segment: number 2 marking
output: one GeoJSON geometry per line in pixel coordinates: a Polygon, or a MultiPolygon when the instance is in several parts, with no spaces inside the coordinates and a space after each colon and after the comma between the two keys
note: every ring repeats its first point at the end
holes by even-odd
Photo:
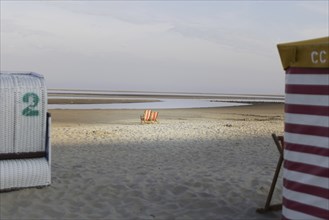
{"type": "Polygon", "coordinates": [[[34,108],[38,105],[39,101],[40,100],[38,95],[34,93],[26,93],[23,97],[23,102],[30,104],[25,108],[23,109],[22,114],[25,116],[37,116],[39,115],[39,111],[34,108]]]}

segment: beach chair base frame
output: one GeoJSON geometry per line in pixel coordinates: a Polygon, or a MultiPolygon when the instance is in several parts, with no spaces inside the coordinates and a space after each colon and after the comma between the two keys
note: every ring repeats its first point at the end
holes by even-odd
{"type": "Polygon", "coordinates": [[[282,210],[282,204],[273,204],[275,205],[271,205],[265,208],[258,208],[256,211],[261,214],[264,213],[272,211],[278,211],[282,210]]]}

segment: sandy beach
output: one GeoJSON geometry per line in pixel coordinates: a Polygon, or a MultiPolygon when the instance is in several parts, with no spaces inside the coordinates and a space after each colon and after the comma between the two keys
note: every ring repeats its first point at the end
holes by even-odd
{"type": "MultiPolygon", "coordinates": [[[[159,109],[159,124],[140,124],[139,116],[143,114],[143,110],[51,110],[53,122],[52,127],[52,183],[50,187],[24,189],[0,194],[0,219],[141,219],[183,219],[200,220],[223,219],[227,220],[246,219],[280,219],[281,211],[262,214],[256,213],[256,209],[264,206],[279,155],[270,133],[283,134],[283,104],[256,104],[249,106],[190,109],[159,109]]],[[[282,178],[281,173],[274,194],[272,203],[281,203],[282,178]]]]}

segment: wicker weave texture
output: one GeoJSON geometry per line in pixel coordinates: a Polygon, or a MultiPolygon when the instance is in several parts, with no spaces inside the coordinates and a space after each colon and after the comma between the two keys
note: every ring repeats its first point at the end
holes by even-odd
{"type": "Polygon", "coordinates": [[[14,89],[11,85],[15,84],[14,83],[13,78],[9,75],[5,75],[1,74],[0,77],[0,153],[4,153],[13,152],[14,150],[14,132],[15,126],[14,119],[14,115],[13,113],[15,105],[14,99],[13,97],[15,93],[14,89]]]}
{"type": "Polygon", "coordinates": [[[31,159],[9,160],[0,160],[0,178],[1,179],[0,184],[0,190],[8,189],[12,189],[24,187],[30,187],[50,185],[51,181],[50,172],[50,168],[48,162],[45,158],[39,158],[35,159],[31,159]]]}
{"type": "Polygon", "coordinates": [[[30,152],[43,151],[45,146],[46,121],[47,103],[47,94],[43,77],[33,74],[10,73],[2,74],[1,72],[0,77],[0,153],[11,153],[30,152]]]}

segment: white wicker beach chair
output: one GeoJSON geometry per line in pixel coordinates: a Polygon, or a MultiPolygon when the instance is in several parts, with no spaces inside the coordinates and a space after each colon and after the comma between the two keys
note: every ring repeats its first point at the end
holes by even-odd
{"type": "Polygon", "coordinates": [[[50,133],[50,127],[51,119],[50,114],[47,114],[47,93],[43,76],[33,73],[0,73],[0,191],[26,187],[45,186],[51,184],[51,156],[50,133]]]}

